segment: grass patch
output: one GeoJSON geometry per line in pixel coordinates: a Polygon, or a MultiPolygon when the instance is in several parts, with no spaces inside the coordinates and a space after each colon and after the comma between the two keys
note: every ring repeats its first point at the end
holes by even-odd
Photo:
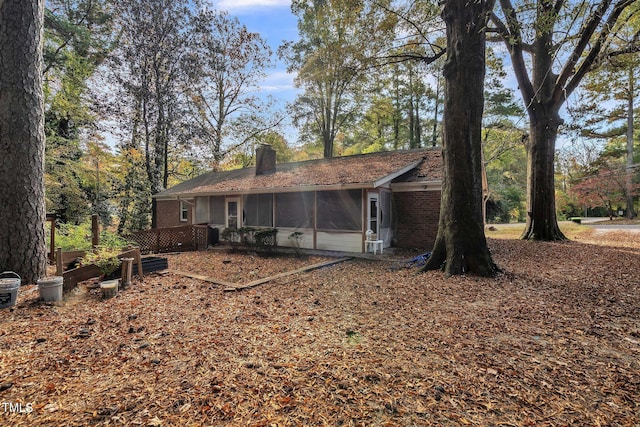
{"type": "MultiPolygon", "coordinates": [[[[517,224],[494,224],[487,227],[485,233],[487,237],[499,239],[519,239],[525,228],[525,223],[519,223],[517,224]]],[[[559,224],[560,229],[568,238],[572,239],[576,236],[586,233],[590,234],[592,230],[591,226],[578,224],[570,221],[561,221],[559,224]]]]}

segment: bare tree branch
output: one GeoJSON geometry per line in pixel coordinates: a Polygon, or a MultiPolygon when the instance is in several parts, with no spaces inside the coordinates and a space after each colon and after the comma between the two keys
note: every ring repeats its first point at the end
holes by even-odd
{"type": "MultiPolygon", "coordinates": [[[[576,72],[571,76],[573,68],[578,59],[572,56],[571,61],[573,64],[571,68],[568,67],[569,62],[558,79],[558,84],[554,95],[554,99],[558,100],[568,97],[578,86],[584,77],[591,68],[600,54],[604,44],[619,17],[624,10],[635,2],[635,0],[622,0],[615,4],[601,32],[586,58],[582,62],[576,72]],[[571,77],[563,91],[564,83],[571,77]]],[[[580,56],[588,45],[595,29],[582,32],[580,56]],[[586,36],[590,33],[589,37],[586,36]]],[[[602,17],[592,18],[592,21],[596,21],[596,27],[602,17]]],[[[602,4],[610,5],[610,1],[607,1],[602,4]]],[[[601,9],[603,14],[606,9],[601,9]]]]}

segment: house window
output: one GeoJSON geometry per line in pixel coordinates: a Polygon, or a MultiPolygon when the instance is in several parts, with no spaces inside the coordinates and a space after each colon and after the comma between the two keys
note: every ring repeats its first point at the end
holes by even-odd
{"type": "Polygon", "coordinates": [[[246,195],[243,202],[244,212],[244,225],[256,227],[273,227],[273,194],[253,194],[251,195],[246,195]]]}
{"type": "Polygon", "coordinates": [[[354,190],[326,191],[317,191],[317,228],[327,230],[342,230],[347,231],[358,230],[362,230],[362,193],[360,189],[354,190]]]}
{"type": "Polygon", "coordinates": [[[183,222],[187,222],[188,220],[188,206],[186,202],[182,201],[180,203],[180,221],[183,222]]]}
{"type": "Polygon", "coordinates": [[[276,227],[293,228],[313,228],[314,193],[310,192],[294,192],[290,193],[280,193],[276,194],[276,227]]]}
{"type": "Polygon", "coordinates": [[[209,221],[210,224],[223,225],[225,224],[225,196],[213,196],[209,198],[210,202],[209,213],[209,221]]]}

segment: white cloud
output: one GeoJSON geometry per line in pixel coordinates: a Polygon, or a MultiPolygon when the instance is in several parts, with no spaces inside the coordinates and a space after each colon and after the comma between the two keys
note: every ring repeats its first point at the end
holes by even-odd
{"type": "Polygon", "coordinates": [[[295,76],[283,70],[277,70],[267,75],[264,81],[260,86],[262,91],[271,92],[275,92],[294,91],[297,89],[294,88],[293,81],[295,76]]]}
{"type": "Polygon", "coordinates": [[[290,8],[291,0],[221,0],[219,1],[212,1],[213,5],[216,9],[236,12],[242,10],[247,10],[259,8],[288,7],[290,8]]]}

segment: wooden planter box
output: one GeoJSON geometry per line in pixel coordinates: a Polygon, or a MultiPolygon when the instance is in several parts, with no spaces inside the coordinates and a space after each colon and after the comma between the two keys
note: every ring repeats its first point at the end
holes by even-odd
{"type": "MultiPolygon", "coordinates": [[[[168,262],[167,258],[151,256],[147,257],[144,257],[141,259],[143,275],[148,274],[152,272],[164,270],[168,269],[168,262]]],[[[115,270],[115,272],[108,276],[108,279],[116,279],[121,278],[121,269],[115,270]]],[[[133,275],[138,275],[138,264],[134,263],[133,266],[133,275]]]]}
{"type": "Polygon", "coordinates": [[[63,291],[66,292],[75,288],[79,282],[87,280],[95,277],[99,277],[102,273],[102,272],[97,266],[93,265],[87,265],[70,270],[63,272],[63,291]]]}
{"type": "MultiPolygon", "coordinates": [[[[96,265],[87,265],[62,272],[63,280],[63,288],[64,292],[74,289],[79,282],[101,276],[102,272],[96,265]]],[[[134,262],[134,274],[143,277],[145,270],[144,266],[142,263],[139,248],[135,248],[126,250],[118,255],[118,258],[133,258],[137,261],[134,262]],[[142,274],[138,274],[138,265],[142,265],[142,274]]],[[[121,268],[118,268],[113,274],[115,278],[121,278],[121,268]]],[[[58,264],[58,268],[60,268],[60,264],[58,264]]]]}

